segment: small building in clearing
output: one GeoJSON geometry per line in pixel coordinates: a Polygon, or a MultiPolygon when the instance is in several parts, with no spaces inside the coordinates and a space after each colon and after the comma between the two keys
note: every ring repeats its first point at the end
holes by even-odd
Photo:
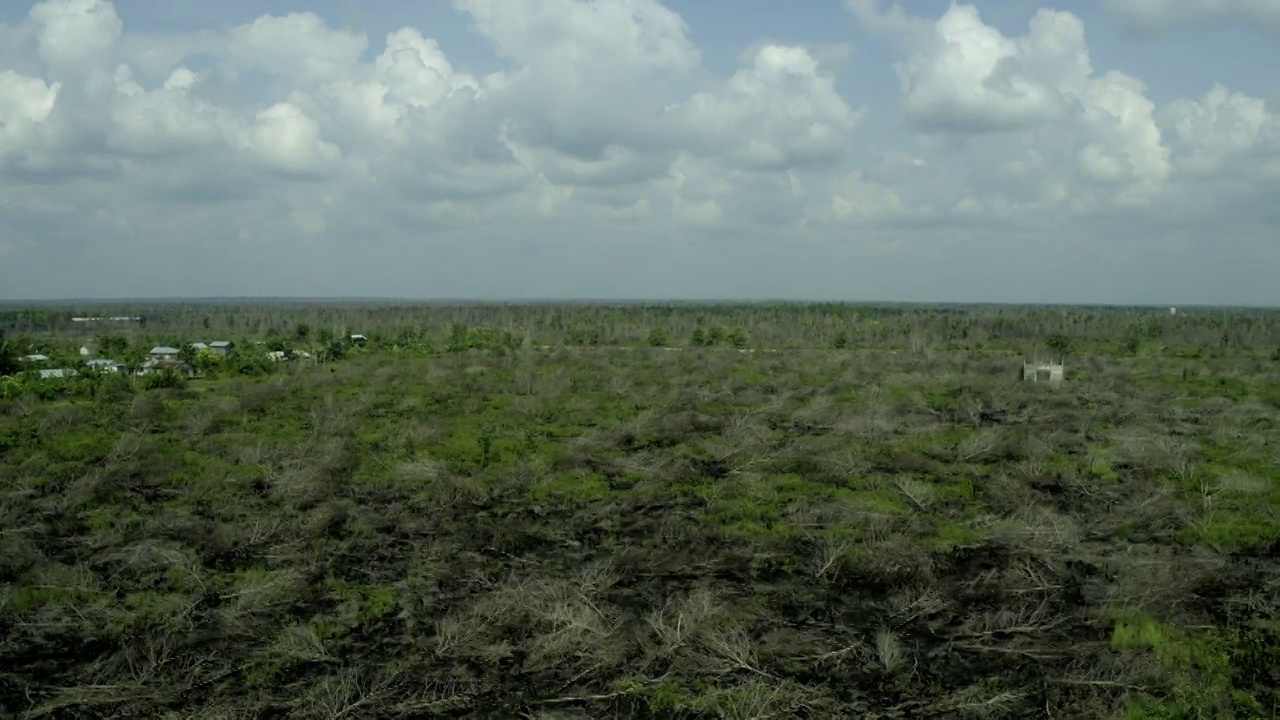
{"type": "Polygon", "coordinates": [[[47,369],[40,369],[38,372],[39,378],[43,380],[54,379],[64,379],[72,377],[78,374],[74,369],[60,368],[49,368],[47,369]]]}
{"type": "Polygon", "coordinates": [[[279,350],[275,351],[267,351],[265,354],[268,360],[275,362],[281,362],[299,360],[312,360],[313,358],[311,354],[305,351],[299,350],[279,350]]]}
{"type": "Polygon", "coordinates": [[[189,345],[193,350],[197,352],[203,351],[209,349],[209,345],[203,342],[194,342],[189,345]]]}
{"type": "Polygon", "coordinates": [[[136,374],[140,376],[150,375],[167,371],[171,371],[188,378],[195,377],[196,373],[194,368],[189,364],[175,358],[155,358],[145,361],[136,374]]]}
{"type": "Polygon", "coordinates": [[[176,359],[180,351],[176,348],[168,346],[156,346],[151,349],[148,354],[153,359],[176,359]]]}
{"type": "Polygon", "coordinates": [[[32,363],[42,363],[48,361],[49,357],[45,355],[37,353],[38,354],[30,354],[22,357],[25,362],[32,363]]]}
{"type": "Polygon", "coordinates": [[[216,355],[223,356],[229,355],[234,346],[233,341],[215,341],[209,344],[209,350],[216,355]]]}
{"type": "Polygon", "coordinates": [[[1064,379],[1064,365],[1060,362],[1028,362],[1024,360],[1022,375],[1023,380],[1035,382],[1048,382],[1055,385],[1061,383],[1064,379]]]}
{"type": "Polygon", "coordinates": [[[124,364],[112,359],[92,359],[85,362],[86,367],[97,372],[122,373],[126,370],[124,364]]]}

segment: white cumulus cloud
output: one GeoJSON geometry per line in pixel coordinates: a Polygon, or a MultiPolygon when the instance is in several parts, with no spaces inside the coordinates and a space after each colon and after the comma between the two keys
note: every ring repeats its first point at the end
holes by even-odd
{"type": "Polygon", "coordinates": [[[937,19],[913,17],[896,5],[881,11],[869,0],[853,0],[850,5],[863,24],[898,41],[905,56],[896,66],[903,93],[902,109],[908,120],[923,131],[968,138],[958,156],[981,177],[977,185],[1017,183],[1006,192],[990,191],[955,199],[968,212],[987,205],[1002,215],[1021,207],[1038,213],[1050,206],[1084,209],[1112,203],[1144,205],[1158,194],[1170,175],[1170,157],[1143,82],[1118,70],[1096,71],[1090,55],[1083,22],[1072,13],[1043,9],[1034,14],[1024,35],[1010,37],[985,22],[975,5],[953,4],[937,19]],[[1014,192],[1025,193],[1030,186],[1039,190],[1031,197],[1014,198],[1014,192]]]}
{"type": "Polygon", "coordinates": [[[54,110],[61,85],[57,80],[49,83],[39,78],[27,77],[10,70],[0,71],[0,159],[15,153],[34,141],[34,135],[54,110]]]}

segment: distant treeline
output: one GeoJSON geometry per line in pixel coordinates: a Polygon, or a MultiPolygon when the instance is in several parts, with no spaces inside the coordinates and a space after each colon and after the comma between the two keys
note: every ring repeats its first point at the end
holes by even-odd
{"type": "Polygon", "coordinates": [[[1148,343],[1205,347],[1280,347],[1280,311],[1265,309],[1180,308],[1175,315],[1166,308],[971,305],[967,306],[815,303],[555,303],[489,303],[479,304],[271,301],[255,303],[210,302],[9,306],[0,308],[0,329],[10,336],[53,334],[65,339],[111,335],[179,341],[263,337],[340,337],[359,332],[374,342],[392,342],[397,337],[446,337],[454,325],[492,328],[546,344],[642,345],[661,337],[674,344],[687,344],[699,328],[749,338],[749,345],[760,347],[1000,347],[1043,340],[1052,335],[1066,336],[1074,345],[1107,342],[1131,348],[1148,343]]]}

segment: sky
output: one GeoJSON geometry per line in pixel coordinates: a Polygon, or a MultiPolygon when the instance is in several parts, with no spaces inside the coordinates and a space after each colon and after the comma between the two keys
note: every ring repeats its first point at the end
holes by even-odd
{"type": "Polygon", "coordinates": [[[733,0],[431,0],[221,0],[0,0],[0,299],[282,296],[483,299],[747,299],[1280,306],[1280,7],[1278,0],[1002,0],[733,0]]]}

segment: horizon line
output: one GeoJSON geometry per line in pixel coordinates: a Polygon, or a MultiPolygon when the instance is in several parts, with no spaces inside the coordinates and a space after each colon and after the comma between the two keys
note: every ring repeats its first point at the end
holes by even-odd
{"type": "Polygon", "coordinates": [[[40,306],[147,304],[222,304],[240,302],[370,303],[400,303],[414,305],[551,305],[559,304],[632,305],[850,305],[873,306],[956,306],[1017,307],[1156,308],[1243,309],[1276,310],[1280,306],[1259,304],[1181,304],[1174,302],[1119,303],[1114,302],[889,300],[797,298],[692,298],[686,297],[656,298],[559,298],[543,296],[500,298],[427,298],[353,295],[347,296],[229,295],[213,296],[96,297],[36,299],[32,298],[0,299],[0,307],[42,305],[40,306]]]}

